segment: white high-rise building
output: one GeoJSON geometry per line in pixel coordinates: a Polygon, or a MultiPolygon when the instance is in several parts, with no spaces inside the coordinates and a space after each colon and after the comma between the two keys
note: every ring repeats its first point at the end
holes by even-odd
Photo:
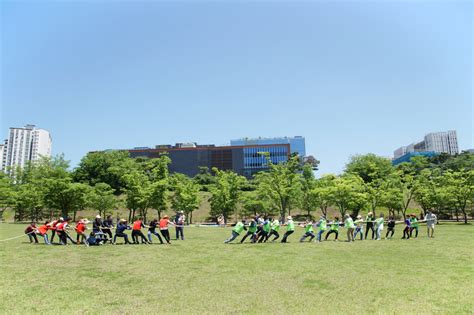
{"type": "Polygon", "coordinates": [[[394,159],[400,158],[402,156],[408,153],[417,152],[426,152],[443,153],[447,153],[453,155],[459,153],[457,137],[456,131],[452,130],[448,131],[442,132],[437,132],[426,134],[423,141],[417,143],[413,143],[407,146],[403,146],[394,151],[394,159]]]}
{"type": "Polygon", "coordinates": [[[41,156],[50,157],[51,155],[52,141],[50,133],[46,130],[37,128],[33,125],[27,125],[22,128],[10,128],[9,136],[5,141],[2,157],[2,170],[8,170],[9,168],[24,167],[27,162],[32,161],[37,161],[41,156]]]}
{"type": "Polygon", "coordinates": [[[430,133],[424,136],[425,148],[426,151],[433,151],[439,153],[447,153],[453,155],[459,153],[457,137],[456,131],[450,130],[451,131],[441,132],[430,133]]]}

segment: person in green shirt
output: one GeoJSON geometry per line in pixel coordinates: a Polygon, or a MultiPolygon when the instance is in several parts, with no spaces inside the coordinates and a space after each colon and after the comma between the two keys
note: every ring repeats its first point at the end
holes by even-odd
{"type": "Polygon", "coordinates": [[[295,226],[294,221],[293,221],[291,216],[288,216],[287,219],[287,229],[281,241],[281,243],[287,243],[287,239],[289,235],[291,235],[295,230],[295,226]]]}
{"type": "Polygon", "coordinates": [[[301,237],[300,242],[302,242],[308,237],[310,237],[310,241],[309,239],[310,243],[315,237],[313,230],[313,222],[309,219],[307,220],[306,221],[304,226],[305,232],[305,234],[301,237]]]}
{"type": "Polygon", "coordinates": [[[410,220],[411,222],[410,237],[412,237],[413,230],[415,230],[415,236],[413,237],[417,238],[418,234],[419,226],[418,220],[415,214],[412,214],[410,220]]]}
{"type": "Polygon", "coordinates": [[[333,221],[332,220],[329,224],[330,226],[330,230],[326,235],[325,240],[327,240],[329,236],[330,235],[334,233],[335,235],[335,241],[339,240],[338,239],[338,233],[339,227],[340,221],[339,223],[339,218],[336,216],[333,221]]]}
{"type": "Polygon", "coordinates": [[[255,217],[250,221],[250,222],[246,235],[241,239],[240,243],[243,243],[248,236],[251,236],[250,239],[252,243],[255,243],[256,241],[257,222],[257,221],[255,217]]]}
{"type": "Polygon", "coordinates": [[[344,225],[347,230],[347,234],[348,242],[353,242],[354,240],[354,235],[355,225],[353,220],[349,214],[346,214],[345,216],[344,225]]]}
{"type": "Polygon", "coordinates": [[[237,222],[232,231],[232,234],[230,238],[224,241],[224,243],[228,243],[231,242],[237,238],[243,230],[247,230],[247,228],[245,226],[245,220],[243,220],[237,222]]]}
{"type": "Polygon", "coordinates": [[[376,228],[376,240],[380,240],[381,238],[382,232],[384,228],[384,217],[383,213],[379,215],[381,216],[375,220],[376,228]]]}
{"type": "Polygon", "coordinates": [[[271,223],[270,219],[266,216],[264,217],[264,221],[262,225],[262,229],[260,233],[260,236],[258,240],[258,243],[266,242],[268,239],[270,233],[271,227],[271,223]]]}
{"type": "Polygon", "coordinates": [[[279,233],[280,223],[278,219],[274,219],[271,224],[271,229],[270,233],[268,237],[271,237],[273,235],[275,236],[272,241],[273,242],[275,242],[279,237],[279,233]]]}
{"type": "Polygon", "coordinates": [[[319,221],[317,225],[318,225],[319,229],[317,236],[317,241],[320,242],[323,234],[327,229],[327,222],[325,216],[321,216],[319,221]]]}

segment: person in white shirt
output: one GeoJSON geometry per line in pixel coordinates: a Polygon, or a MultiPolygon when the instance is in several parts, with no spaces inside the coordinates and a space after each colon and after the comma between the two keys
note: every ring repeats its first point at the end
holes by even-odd
{"type": "Polygon", "coordinates": [[[434,229],[437,222],[437,216],[429,210],[428,210],[425,216],[424,221],[426,221],[427,227],[427,231],[429,239],[434,237],[434,229]]]}

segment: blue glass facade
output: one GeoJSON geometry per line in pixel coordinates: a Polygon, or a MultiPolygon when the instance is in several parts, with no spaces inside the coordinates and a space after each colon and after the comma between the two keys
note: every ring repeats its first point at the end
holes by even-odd
{"type": "Polygon", "coordinates": [[[260,147],[244,147],[244,169],[263,169],[267,168],[267,162],[265,153],[269,153],[269,157],[273,164],[276,164],[287,161],[289,154],[287,146],[272,146],[260,147]]]}
{"type": "Polygon", "coordinates": [[[251,146],[266,145],[289,144],[290,146],[291,153],[297,153],[301,157],[306,157],[305,142],[305,138],[301,136],[296,136],[294,137],[286,137],[264,138],[255,138],[253,139],[249,138],[245,138],[241,139],[231,140],[231,146],[251,146]]]}
{"type": "Polygon", "coordinates": [[[411,157],[420,156],[430,157],[438,155],[439,154],[433,151],[423,151],[421,152],[409,152],[398,158],[392,160],[392,165],[394,165],[394,166],[404,162],[410,162],[411,157]]]}

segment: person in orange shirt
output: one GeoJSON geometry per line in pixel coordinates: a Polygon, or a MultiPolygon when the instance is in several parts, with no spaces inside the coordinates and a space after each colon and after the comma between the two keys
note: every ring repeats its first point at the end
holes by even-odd
{"type": "Polygon", "coordinates": [[[169,232],[168,227],[169,224],[173,225],[174,224],[170,221],[168,216],[166,215],[159,221],[159,225],[160,231],[165,240],[166,240],[167,244],[170,244],[170,236],[169,232]]]}
{"type": "MultiPolygon", "coordinates": [[[[57,225],[63,222],[64,220],[61,216],[59,219],[51,221],[48,225],[48,229],[52,231],[51,239],[50,242],[53,243],[55,235],[56,235],[57,225]]],[[[59,238],[59,235],[58,236],[59,238]]]]}
{"type": "Polygon", "coordinates": [[[44,225],[41,225],[37,230],[36,235],[40,236],[44,238],[44,241],[46,245],[51,245],[51,244],[48,239],[48,236],[47,231],[49,230],[49,226],[50,221],[45,221],[44,225]]]}
{"type": "Polygon", "coordinates": [[[142,226],[143,228],[147,227],[143,224],[142,218],[138,218],[138,220],[136,220],[133,222],[132,229],[132,239],[134,244],[139,244],[139,242],[138,238],[141,237],[141,243],[143,244],[147,244],[149,243],[145,236],[141,230],[142,226]]]}
{"type": "Polygon", "coordinates": [[[72,243],[76,243],[75,242],[67,232],[67,231],[69,228],[69,223],[71,220],[72,219],[68,217],[68,218],[56,226],[56,232],[57,232],[60,239],[60,244],[63,245],[67,245],[67,239],[69,239],[72,243]]]}
{"type": "Polygon", "coordinates": [[[77,222],[75,229],[77,234],[76,241],[77,244],[83,243],[86,244],[87,237],[86,236],[85,232],[87,229],[86,223],[87,225],[88,221],[87,219],[82,219],[77,222]]]}

